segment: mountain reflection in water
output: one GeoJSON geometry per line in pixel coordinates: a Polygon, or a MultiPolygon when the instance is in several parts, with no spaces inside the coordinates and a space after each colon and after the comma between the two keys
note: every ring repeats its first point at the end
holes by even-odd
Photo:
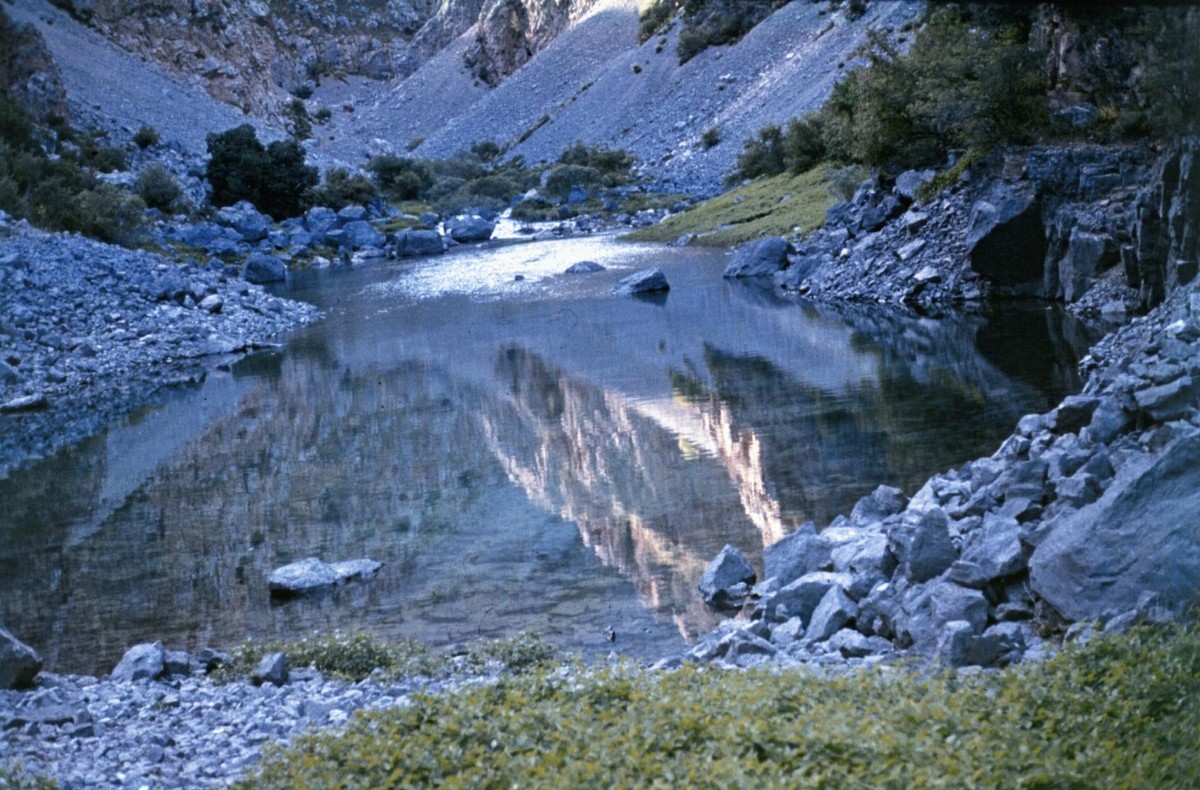
{"type": "Polygon", "coordinates": [[[0,481],[0,619],[60,671],[108,671],[128,645],[156,638],[182,650],[346,628],[443,644],[530,629],[586,655],[617,649],[641,656],[664,654],[718,622],[694,591],[703,567],[728,542],[761,566],[761,550],[807,520],[823,525],[882,482],[912,491],[930,474],[992,450],[1022,414],[1043,410],[1076,386],[1075,361],[1095,335],[1065,315],[1044,310],[932,319],[891,310],[800,306],[755,286],[721,281],[722,254],[620,245],[601,238],[469,251],[438,260],[296,276],[290,291],[323,307],[328,319],[296,335],[281,351],[252,356],[79,445],[0,481]],[[309,555],[336,561],[365,555],[387,563],[377,580],[283,605],[270,605],[265,580],[271,568],[309,555]],[[611,297],[607,291],[629,268],[663,266],[673,289],[658,303],[611,297]],[[557,274],[581,259],[599,260],[611,271],[579,278],[557,274]]]}

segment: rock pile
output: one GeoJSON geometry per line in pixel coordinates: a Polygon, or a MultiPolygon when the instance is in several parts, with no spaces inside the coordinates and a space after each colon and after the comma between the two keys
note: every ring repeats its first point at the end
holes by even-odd
{"type": "MultiPolygon", "coordinates": [[[[1042,653],[1046,636],[1085,621],[1120,630],[1140,620],[1168,621],[1200,602],[1200,294],[1200,285],[1181,289],[1146,318],[1138,319],[1097,345],[1081,365],[1089,377],[1083,391],[1046,414],[1026,415],[996,453],[930,479],[910,500],[897,489],[882,487],[819,531],[810,523],[764,551],[765,580],[753,588],[750,620],[732,621],[700,641],[689,656],[744,666],[772,659],[826,662],[873,660],[897,653],[919,654],[953,665],[1003,666],[1042,653]]],[[[737,579],[730,590],[704,592],[712,600],[740,592],[737,579]]],[[[724,553],[712,567],[729,565],[724,553]]]]}

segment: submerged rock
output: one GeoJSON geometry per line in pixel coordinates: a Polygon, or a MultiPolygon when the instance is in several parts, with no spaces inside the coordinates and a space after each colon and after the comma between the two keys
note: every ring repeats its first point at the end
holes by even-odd
{"type": "Polygon", "coordinates": [[[787,266],[787,255],[790,249],[789,243],[783,237],[770,237],[745,244],[738,248],[724,271],[724,278],[771,277],[787,266]]]}
{"type": "Polygon", "coordinates": [[[597,262],[588,260],[589,261],[581,261],[570,266],[564,273],[573,275],[578,274],[584,274],[605,271],[605,267],[597,262]]]}

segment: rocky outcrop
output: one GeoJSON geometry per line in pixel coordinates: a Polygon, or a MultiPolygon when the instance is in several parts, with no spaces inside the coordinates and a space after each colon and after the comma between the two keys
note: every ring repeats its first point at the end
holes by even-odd
{"type": "Polygon", "coordinates": [[[1200,265],[1200,247],[1197,242],[1200,232],[1200,139],[1189,138],[1174,141],[1157,163],[1150,184],[1139,194],[1132,213],[1132,242],[1121,247],[1121,257],[1132,286],[1139,289],[1142,307],[1147,308],[1161,302],[1165,295],[1194,278],[1200,265]]]}
{"type": "Polygon", "coordinates": [[[736,250],[724,273],[725,278],[771,277],[787,266],[787,255],[790,249],[789,243],[781,237],[772,237],[745,244],[736,250]]]}
{"type": "Polygon", "coordinates": [[[42,659],[35,650],[19,640],[2,625],[0,625],[0,690],[22,688],[31,685],[42,666],[42,659]]]}
{"type": "Polygon", "coordinates": [[[479,16],[474,41],[464,55],[464,62],[482,82],[494,86],[527,62],[567,27],[569,23],[590,10],[597,0],[487,0],[479,16]]]}
{"type": "Polygon", "coordinates": [[[59,69],[40,34],[32,25],[16,24],[0,8],[0,85],[4,86],[9,95],[24,107],[36,118],[45,119],[56,117],[69,120],[70,116],[59,69]]]}
{"type": "Polygon", "coordinates": [[[1043,653],[1045,637],[1060,637],[1068,624],[1089,620],[1116,631],[1144,619],[1159,621],[1183,615],[1200,602],[1200,537],[1195,528],[1200,499],[1200,285],[1194,283],[1178,290],[1148,316],[1102,340],[1081,365],[1089,375],[1082,394],[1069,397],[1048,413],[1026,415],[994,454],[932,478],[908,501],[893,490],[881,489],[819,531],[805,526],[764,551],[767,579],[754,588],[751,620],[724,626],[701,640],[689,655],[745,667],[768,659],[810,662],[879,660],[893,653],[914,653],[953,665],[1003,665],[1043,653]]]}

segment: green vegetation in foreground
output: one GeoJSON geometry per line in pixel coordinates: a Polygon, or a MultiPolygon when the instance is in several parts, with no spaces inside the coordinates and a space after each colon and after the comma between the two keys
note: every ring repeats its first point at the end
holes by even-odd
{"type": "Polygon", "coordinates": [[[382,679],[395,679],[420,676],[438,678],[456,674],[483,673],[493,661],[502,664],[506,673],[517,674],[549,666],[556,654],[548,643],[534,635],[522,633],[506,639],[474,642],[457,651],[443,652],[411,640],[394,643],[386,642],[368,634],[336,632],[328,635],[316,635],[293,642],[259,644],[247,642],[234,651],[234,664],[220,668],[213,678],[220,682],[249,677],[264,655],[279,652],[286,654],[290,667],[314,667],[329,677],[358,682],[370,675],[382,679]]]}
{"type": "Polygon", "coordinates": [[[630,241],[668,242],[686,234],[696,234],[695,244],[707,246],[733,246],[755,239],[770,236],[805,235],[824,222],[826,211],[836,201],[830,190],[830,173],[826,167],[819,166],[798,175],[786,173],[734,188],[721,195],[696,205],[685,212],[668,218],[661,223],[635,231],[623,237],[630,241]]]}
{"type": "Polygon", "coordinates": [[[1200,753],[1194,741],[1200,729],[1200,635],[1194,627],[1098,637],[1085,647],[1072,647],[1047,663],[973,675],[946,672],[923,678],[908,670],[867,670],[826,678],[801,671],[728,672],[694,665],[668,674],[615,669],[582,678],[542,671],[451,694],[421,696],[410,707],[356,715],[343,732],[304,735],[293,748],[270,750],[262,769],[242,787],[642,787],[811,787],[1182,788],[1200,784],[1200,753]]]}

